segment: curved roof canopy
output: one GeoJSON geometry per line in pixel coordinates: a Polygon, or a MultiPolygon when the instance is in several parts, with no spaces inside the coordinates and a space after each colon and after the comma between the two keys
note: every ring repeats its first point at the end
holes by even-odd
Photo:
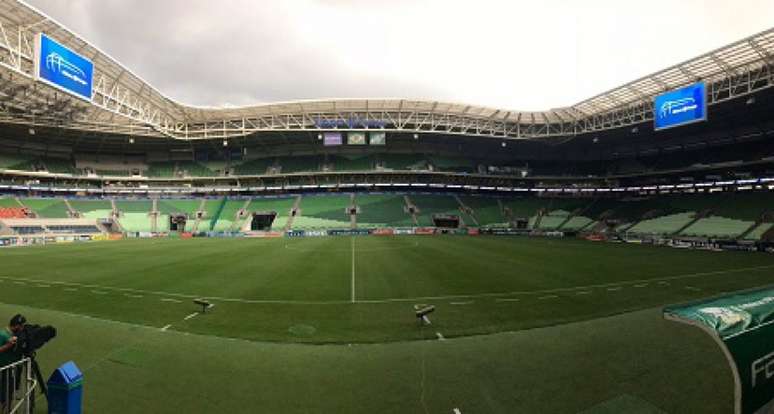
{"type": "Polygon", "coordinates": [[[652,120],[652,99],[657,94],[699,81],[707,82],[710,105],[770,87],[774,84],[774,28],[757,34],[590,98],[571,106],[536,112],[527,112],[445,102],[401,99],[342,99],[287,102],[234,108],[209,108],[190,106],[169,98],[111,57],[40,11],[19,0],[0,1],[0,122],[40,125],[108,133],[166,137],[177,139],[225,139],[266,131],[303,131],[381,129],[389,131],[453,134],[511,139],[563,136],[626,126],[652,120]],[[35,50],[34,39],[41,31],[94,63],[92,102],[82,100],[35,80],[34,73],[35,50]]]}

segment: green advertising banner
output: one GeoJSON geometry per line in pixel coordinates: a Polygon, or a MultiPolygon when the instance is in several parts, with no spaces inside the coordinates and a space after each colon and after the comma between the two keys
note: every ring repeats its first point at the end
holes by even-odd
{"type": "Polygon", "coordinates": [[[668,307],[663,310],[665,318],[699,327],[712,336],[723,350],[730,365],[735,378],[735,412],[741,414],[767,414],[774,413],[774,287],[760,290],[745,292],[688,304],[668,307]]]}

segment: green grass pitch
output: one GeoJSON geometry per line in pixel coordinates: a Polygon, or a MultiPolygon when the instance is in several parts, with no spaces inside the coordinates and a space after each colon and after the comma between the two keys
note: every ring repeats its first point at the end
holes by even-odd
{"type": "Polygon", "coordinates": [[[732,381],[722,355],[702,332],[662,320],[659,308],[664,305],[770,284],[774,279],[774,257],[766,254],[698,251],[556,239],[415,236],[398,237],[275,239],[153,239],[8,249],[0,250],[0,316],[23,311],[32,322],[56,325],[61,335],[43,349],[39,359],[48,370],[71,358],[86,371],[85,408],[90,412],[395,412],[408,413],[495,412],[728,412],[732,404],[732,381]],[[437,309],[430,326],[421,327],[412,316],[414,304],[434,304],[437,309]],[[197,314],[193,298],[206,297],[216,305],[207,314],[197,314]]]}

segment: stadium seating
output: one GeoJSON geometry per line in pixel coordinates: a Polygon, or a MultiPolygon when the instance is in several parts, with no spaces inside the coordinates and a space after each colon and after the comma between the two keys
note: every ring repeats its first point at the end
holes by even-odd
{"type": "Polygon", "coordinates": [[[152,209],[152,202],[149,200],[116,200],[116,206],[121,213],[119,221],[125,232],[151,232],[153,228],[151,218],[149,214],[152,209]]]}
{"type": "Polygon", "coordinates": [[[70,218],[69,210],[65,204],[61,199],[47,198],[48,199],[25,198],[20,200],[25,206],[29,208],[41,218],[70,218]]]}
{"type": "Polygon", "coordinates": [[[320,170],[320,158],[316,156],[297,156],[293,157],[278,157],[277,162],[281,169],[281,173],[311,172],[320,170]]]}
{"type": "Polygon", "coordinates": [[[357,217],[357,224],[359,228],[380,227],[389,227],[412,226],[414,225],[412,217],[405,212],[405,203],[402,196],[398,195],[378,195],[376,194],[364,195],[357,194],[355,202],[359,209],[359,213],[357,217]]]}
{"type": "Polygon", "coordinates": [[[575,231],[587,228],[587,227],[596,220],[583,216],[573,216],[557,229],[564,231],[575,231]]]}
{"type": "Polygon", "coordinates": [[[774,223],[762,223],[750,232],[744,236],[743,240],[760,240],[763,235],[774,227],[774,223]]]}
{"type": "Polygon", "coordinates": [[[71,174],[78,175],[79,173],[75,168],[73,163],[69,160],[54,158],[48,158],[41,160],[47,171],[51,173],[56,173],[71,174]]]}
{"type": "Polygon", "coordinates": [[[630,233],[670,235],[676,232],[694,220],[695,213],[691,212],[683,212],[662,216],[655,218],[643,220],[626,231],[630,233]]]}
{"type": "Polygon", "coordinates": [[[160,215],[157,220],[159,231],[169,231],[169,218],[171,214],[183,214],[187,216],[185,231],[193,232],[196,221],[196,214],[202,201],[193,199],[189,200],[161,199],[157,203],[157,207],[160,215]]]}
{"type": "MultiPolygon", "coordinates": [[[[503,215],[497,199],[484,197],[462,196],[461,199],[464,205],[472,209],[479,226],[486,227],[486,226],[499,227],[507,227],[508,225],[507,221],[503,215]]],[[[466,223],[467,224],[472,225],[472,223],[466,223]]]]}
{"type": "Polygon", "coordinates": [[[239,211],[245,204],[245,200],[234,199],[234,200],[229,199],[224,203],[217,220],[212,228],[215,231],[230,231],[236,220],[236,216],[239,211]]]}
{"type": "Polygon", "coordinates": [[[544,230],[556,230],[563,224],[571,217],[571,212],[563,210],[554,210],[542,216],[539,223],[537,227],[544,230]]]}
{"type": "Polygon", "coordinates": [[[76,211],[81,213],[84,218],[97,219],[101,219],[110,218],[112,215],[112,203],[108,200],[97,200],[74,199],[69,200],[70,206],[76,211]]]}
{"type": "Polygon", "coordinates": [[[517,219],[521,218],[530,220],[528,224],[530,228],[533,227],[537,219],[538,212],[543,208],[548,205],[549,201],[544,199],[528,197],[523,198],[507,199],[503,203],[506,208],[510,210],[512,219],[517,219]]]}
{"type": "Polygon", "coordinates": [[[249,208],[250,212],[269,212],[273,211],[277,213],[277,215],[272,225],[272,230],[277,231],[281,231],[287,223],[290,211],[295,202],[295,198],[285,197],[279,198],[256,198],[252,199],[249,208]]]}
{"type": "Polygon", "coordinates": [[[234,173],[237,175],[262,175],[267,174],[267,170],[270,166],[274,165],[274,160],[270,158],[264,158],[260,159],[250,160],[243,163],[239,164],[234,167],[234,173]]]}
{"type": "Polygon", "coordinates": [[[433,156],[430,160],[436,171],[458,172],[463,173],[471,173],[475,172],[475,164],[471,160],[460,157],[451,157],[433,156]]]}
{"type": "Polygon", "coordinates": [[[4,154],[0,154],[0,169],[19,169],[18,166],[27,165],[31,157],[19,155],[7,153],[2,153],[4,154]]]}
{"type": "Polygon", "coordinates": [[[346,213],[346,209],[350,206],[350,196],[332,195],[311,195],[307,196],[303,196],[299,208],[300,206],[301,214],[295,217],[293,223],[293,229],[341,228],[348,228],[351,226],[350,221],[350,216],[346,213]]]}
{"type": "Polygon", "coordinates": [[[21,206],[16,200],[16,199],[8,197],[9,198],[0,198],[0,207],[10,207],[12,208],[17,207],[21,207],[21,206]]]}
{"type": "Polygon", "coordinates": [[[205,166],[197,162],[189,161],[178,161],[175,166],[175,177],[204,177],[215,176],[214,172],[205,166]]]}
{"type": "Polygon", "coordinates": [[[328,164],[332,164],[335,171],[365,171],[374,169],[375,162],[375,158],[369,155],[349,156],[342,155],[340,156],[328,156],[328,164]]]}
{"type": "Polygon", "coordinates": [[[0,207],[0,219],[26,218],[28,217],[28,209],[21,207],[0,207]]]}
{"type": "Polygon", "coordinates": [[[465,224],[469,225],[473,225],[473,220],[466,214],[462,213],[459,202],[452,196],[446,195],[409,195],[410,199],[420,212],[417,216],[417,224],[420,226],[434,226],[433,215],[454,215],[460,217],[465,224]]]}
{"type": "Polygon", "coordinates": [[[148,213],[128,212],[121,215],[119,221],[124,231],[129,232],[152,232],[152,226],[151,219],[148,213]]]}
{"type": "Polygon", "coordinates": [[[380,154],[378,159],[384,169],[393,170],[426,170],[428,163],[424,156],[413,154],[380,154]]]}
{"type": "Polygon", "coordinates": [[[702,218],[680,232],[680,235],[687,236],[712,237],[734,238],[741,235],[752,226],[755,222],[732,219],[716,216],[709,216],[711,217],[702,218]]]}
{"type": "Polygon", "coordinates": [[[156,162],[154,163],[150,163],[146,172],[146,175],[149,177],[159,178],[166,177],[173,177],[175,170],[175,164],[172,162],[156,162]]]}

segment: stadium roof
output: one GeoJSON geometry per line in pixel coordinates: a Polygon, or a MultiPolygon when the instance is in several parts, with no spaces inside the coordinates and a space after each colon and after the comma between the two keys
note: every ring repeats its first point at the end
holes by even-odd
{"type": "Polygon", "coordinates": [[[707,82],[710,105],[770,87],[774,84],[774,29],[767,30],[567,107],[537,112],[528,112],[445,102],[398,99],[343,99],[288,102],[231,108],[196,107],[178,102],[166,96],[116,60],[40,11],[19,0],[8,0],[0,3],[0,122],[49,126],[107,133],[167,137],[178,139],[225,139],[266,131],[305,131],[379,129],[390,131],[454,134],[512,139],[565,136],[626,126],[652,120],[652,99],[656,94],[699,81],[707,82]],[[40,31],[93,61],[95,67],[93,97],[90,103],[36,81],[34,77],[34,39],[40,31]]]}

